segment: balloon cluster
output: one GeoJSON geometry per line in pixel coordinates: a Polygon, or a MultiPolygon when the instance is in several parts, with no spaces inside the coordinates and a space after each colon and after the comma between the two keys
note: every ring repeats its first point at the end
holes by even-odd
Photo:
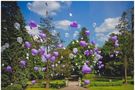
{"type": "MultiPolygon", "coordinates": [[[[111,37],[110,38],[113,43],[115,48],[118,48],[119,46],[118,37],[115,35],[111,37]]],[[[114,54],[110,54],[110,58],[113,58],[115,53],[116,57],[119,53],[119,51],[114,51],[114,54]]]]}
{"type": "MultiPolygon", "coordinates": [[[[86,49],[84,52],[84,56],[89,57],[93,56],[92,57],[94,56],[94,61],[93,62],[97,63],[99,69],[103,68],[104,66],[104,65],[101,60],[102,60],[103,57],[100,55],[101,51],[99,50],[97,50],[99,49],[95,47],[94,49],[90,49],[89,46],[89,44],[93,45],[94,47],[96,43],[94,42],[96,41],[91,41],[91,43],[89,43],[83,40],[79,41],[81,42],[76,42],[79,43],[80,46],[86,49]]],[[[87,60],[82,67],[82,70],[81,70],[83,74],[90,74],[92,71],[92,67],[89,67],[89,64],[93,64],[91,63],[87,60]]],[[[73,55],[75,55],[79,52],[78,49],[79,48],[73,48],[73,54],[68,55],[71,57],[73,57],[71,59],[75,56],[73,55]]],[[[84,80],[84,83],[85,85],[90,84],[90,80],[84,80]]],[[[86,30],[85,32],[85,36],[86,34],[87,36],[91,34],[90,33],[89,30],[86,30]]],[[[73,44],[75,44],[74,40],[72,43],[73,44]]],[[[80,58],[82,58],[81,54],[80,56],[79,54],[80,58]]]]}

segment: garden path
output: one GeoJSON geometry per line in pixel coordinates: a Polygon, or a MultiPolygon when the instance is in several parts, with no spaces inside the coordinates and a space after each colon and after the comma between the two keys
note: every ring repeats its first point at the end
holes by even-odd
{"type": "Polygon", "coordinates": [[[67,87],[60,89],[61,90],[88,90],[88,89],[81,87],[78,86],[78,81],[69,81],[69,83],[67,87]]]}

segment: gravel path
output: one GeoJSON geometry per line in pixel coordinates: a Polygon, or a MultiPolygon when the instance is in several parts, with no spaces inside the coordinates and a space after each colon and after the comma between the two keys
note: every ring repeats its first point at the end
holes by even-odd
{"type": "Polygon", "coordinates": [[[81,87],[78,86],[78,82],[76,81],[70,81],[67,87],[60,89],[61,90],[88,90],[88,89],[81,87]]]}

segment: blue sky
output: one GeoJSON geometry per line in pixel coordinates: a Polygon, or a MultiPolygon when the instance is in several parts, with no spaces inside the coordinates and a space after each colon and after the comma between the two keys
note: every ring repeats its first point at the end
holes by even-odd
{"type": "Polygon", "coordinates": [[[48,10],[50,14],[53,18],[55,23],[56,23],[55,30],[56,32],[60,32],[61,38],[61,39],[65,41],[64,46],[68,45],[73,39],[77,39],[77,35],[80,30],[82,27],[86,27],[91,33],[89,37],[91,41],[92,40],[95,40],[98,46],[102,46],[103,45],[105,40],[107,40],[109,34],[113,32],[115,33],[119,33],[118,32],[115,28],[115,27],[118,23],[118,21],[123,12],[133,7],[134,6],[132,1],[81,1],[63,2],[50,2],[47,7],[43,6],[45,5],[45,1],[44,3],[44,5],[43,2],[29,2],[19,1],[18,4],[20,7],[23,15],[27,25],[29,21],[32,20],[36,21],[38,23],[40,22],[40,18],[45,16],[44,10],[48,10]],[[69,27],[69,23],[73,21],[77,21],[77,22],[80,26],[80,28],[73,28],[69,27]],[[72,16],[69,16],[69,13],[72,13],[72,16]],[[27,8],[29,7],[30,9],[27,8]],[[66,34],[66,38],[65,36],[66,34]]]}

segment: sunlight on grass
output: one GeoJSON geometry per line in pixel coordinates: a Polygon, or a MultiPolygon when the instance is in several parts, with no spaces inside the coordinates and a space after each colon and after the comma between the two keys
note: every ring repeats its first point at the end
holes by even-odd
{"type": "Polygon", "coordinates": [[[122,86],[115,86],[103,87],[91,87],[88,89],[93,90],[134,90],[134,86],[132,85],[124,85],[122,86]]]}

